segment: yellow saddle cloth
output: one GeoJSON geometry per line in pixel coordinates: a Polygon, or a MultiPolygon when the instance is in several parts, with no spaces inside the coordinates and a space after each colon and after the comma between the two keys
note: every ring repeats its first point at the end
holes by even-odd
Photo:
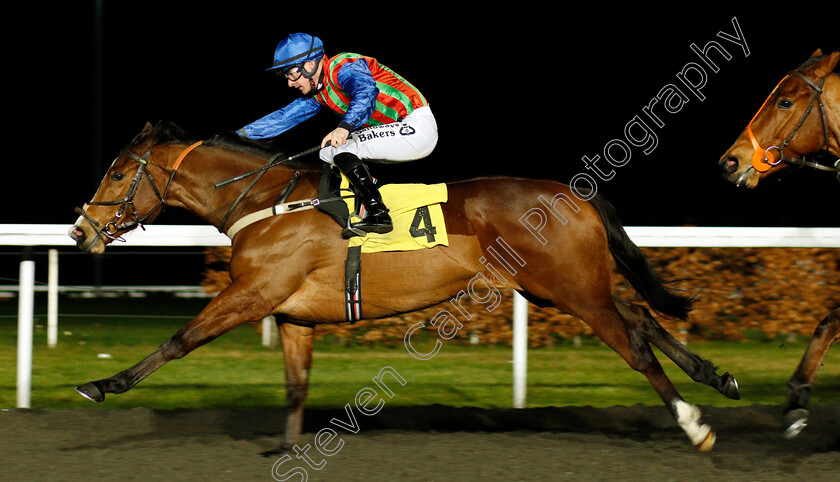
{"type": "MultiPolygon", "coordinates": [[[[404,251],[430,248],[438,245],[449,246],[448,238],[441,206],[448,198],[447,186],[443,183],[429,185],[425,184],[387,184],[378,188],[384,203],[389,210],[393,225],[393,230],[387,234],[368,233],[350,238],[349,247],[361,246],[362,253],[393,251],[404,251]]],[[[351,222],[359,220],[359,216],[355,212],[355,198],[345,199],[351,214],[351,222]]],[[[350,191],[348,180],[342,174],[341,191],[350,191]]]]}

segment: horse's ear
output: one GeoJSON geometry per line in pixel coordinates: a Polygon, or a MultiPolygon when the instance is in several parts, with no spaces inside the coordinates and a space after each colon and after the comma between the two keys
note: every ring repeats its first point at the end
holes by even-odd
{"type": "Polygon", "coordinates": [[[830,60],[829,62],[830,66],[830,70],[828,71],[833,71],[836,67],[838,63],[839,60],[840,62],[840,50],[838,50],[829,55],[830,60]]]}
{"type": "Polygon", "coordinates": [[[816,49],[818,50],[814,51],[810,57],[811,58],[818,57],[823,55],[821,49],[816,49]]]}
{"type": "Polygon", "coordinates": [[[823,77],[833,72],[838,63],[840,59],[840,50],[839,50],[827,55],[823,59],[819,61],[815,67],[814,73],[817,78],[823,77]]]}
{"type": "Polygon", "coordinates": [[[152,124],[151,123],[147,121],[141,132],[141,134],[144,134],[151,131],[153,128],[152,124]]]}

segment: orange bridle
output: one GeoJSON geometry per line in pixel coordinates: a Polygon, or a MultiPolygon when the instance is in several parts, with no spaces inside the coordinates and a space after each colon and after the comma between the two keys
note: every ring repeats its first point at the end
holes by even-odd
{"type": "Polygon", "coordinates": [[[771,146],[765,149],[761,146],[751,128],[752,124],[761,112],[774,93],[789,76],[787,74],[774,88],[749,123],[746,130],[754,151],[751,161],[754,169],[759,172],[765,172],[781,162],[780,155],[776,155],[773,149],[777,150],[781,152],[777,146],[771,146]]]}

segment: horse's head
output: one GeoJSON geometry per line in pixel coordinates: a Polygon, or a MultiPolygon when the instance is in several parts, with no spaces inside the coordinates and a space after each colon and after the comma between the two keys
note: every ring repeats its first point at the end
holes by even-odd
{"type": "Polygon", "coordinates": [[[153,175],[152,149],[158,144],[161,131],[165,128],[159,126],[153,127],[147,123],[145,127],[112,163],[92,200],[82,208],[75,209],[80,216],[68,234],[76,241],[78,247],[84,251],[97,254],[103,252],[107,244],[114,240],[122,240],[121,235],[153,220],[162,211],[166,188],[165,179],[157,181],[153,175]]]}
{"type": "Polygon", "coordinates": [[[819,151],[829,144],[829,129],[821,96],[826,78],[831,75],[840,58],[840,50],[826,56],[818,49],[808,61],[782,79],[735,142],[720,159],[719,164],[724,171],[724,177],[732,183],[754,189],[762,178],[793,164],[802,164],[805,156],[819,151]]]}

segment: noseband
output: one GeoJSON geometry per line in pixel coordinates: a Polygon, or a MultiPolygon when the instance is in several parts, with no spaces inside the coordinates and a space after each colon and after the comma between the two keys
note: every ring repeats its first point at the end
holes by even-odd
{"type": "Polygon", "coordinates": [[[818,169],[837,173],[838,181],[840,181],[840,158],[835,163],[833,167],[806,160],[805,156],[798,158],[787,155],[782,152],[791,142],[810,114],[815,104],[819,107],[824,137],[823,149],[827,151],[829,143],[828,123],[824,106],[821,96],[826,78],[828,74],[815,83],[798,71],[791,71],[777,86],[747,126],[747,132],[755,152],[752,159],[752,167],[759,172],[765,172],[782,162],[802,167],[807,166],[818,169]],[[758,142],[751,128],[753,122],[769,100],[773,93],[791,74],[798,77],[813,90],[808,106],[796,126],[787,138],[778,146],[773,145],[763,149],[758,142]]]}

